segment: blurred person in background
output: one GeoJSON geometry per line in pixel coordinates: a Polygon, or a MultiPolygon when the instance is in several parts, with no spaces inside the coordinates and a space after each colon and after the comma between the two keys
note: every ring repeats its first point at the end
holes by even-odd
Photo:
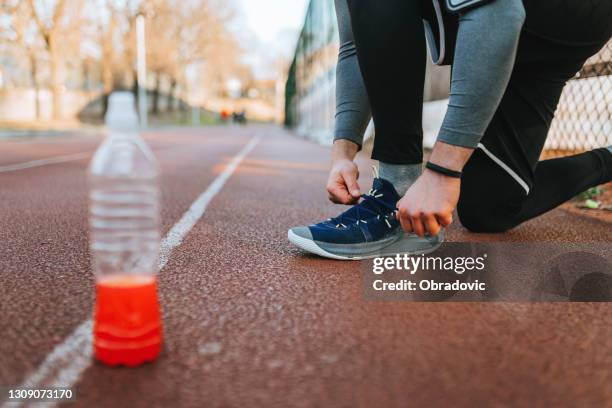
{"type": "Polygon", "coordinates": [[[441,0],[335,0],[340,36],[340,49],[337,70],[337,108],[332,163],[327,189],[331,202],[353,206],[337,217],[305,227],[289,229],[289,240],[306,251],[334,259],[359,259],[403,253],[421,253],[433,250],[443,241],[442,230],[452,223],[455,208],[462,224],[473,232],[503,232],[558,206],[586,189],[612,180],[612,146],[558,159],[539,161],[554,113],[565,83],[610,40],[612,33],[612,0],[492,0],[459,14],[449,13],[441,0]],[[422,115],[426,44],[435,63],[453,65],[448,109],[429,161],[423,172],[422,115]],[[364,131],[372,116],[376,133],[372,157],[380,162],[372,190],[363,196],[354,159],[362,144],[364,131]]]}

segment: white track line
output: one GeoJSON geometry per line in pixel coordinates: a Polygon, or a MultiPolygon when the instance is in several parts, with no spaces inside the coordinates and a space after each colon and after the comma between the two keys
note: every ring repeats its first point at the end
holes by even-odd
{"type": "Polygon", "coordinates": [[[80,160],[85,158],[92,154],[91,152],[82,152],[76,154],[61,156],[54,157],[50,158],[37,160],[21,163],[10,165],[0,166],[0,173],[10,172],[20,170],[43,166],[53,164],[63,163],[66,162],[80,160]]]}
{"type": "Polygon", "coordinates": [[[183,239],[202,216],[211,200],[221,189],[236,169],[240,163],[252,150],[260,140],[259,136],[255,136],[249,142],[233,159],[224,170],[194,202],[183,216],[172,228],[161,242],[159,266],[160,270],[165,266],[172,251],[176,247],[181,243],[183,239]]]}
{"type": "MultiPolygon", "coordinates": [[[[35,372],[28,376],[23,383],[15,388],[26,388],[73,387],[79,380],[82,374],[91,365],[93,344],[92,333],[92,320],[88,319],[77,327],[63,342],[55,347],[35,372]]],[[[231,161],[222,172],[194,202],[181,218],[171,229],[161,242],[160,249],[159,267],[160,271],[166,265],[173,249],[177,247],[203,215],[209,203],[220,191],[244,158],[250,153],[260,140],[260,136],[254,136],[248,143],[231,161]]],[[[20,402],[6,402],[1,407],[6,408],[14,408],[25,404],[20,402]]],[[[55,406],[55,403],[42,403],[46,407],[55,406]]]]}

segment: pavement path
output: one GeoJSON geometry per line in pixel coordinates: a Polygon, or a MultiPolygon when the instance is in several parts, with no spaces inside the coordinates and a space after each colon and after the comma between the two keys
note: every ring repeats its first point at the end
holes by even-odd
{"type": "MultiPolygon", "coordinates": [[[[173,248],[160,275],[160,292],[165,324],[165,348],[157,362],[134,369],[112,369],[73,354],[67,364],[76,369],[59,378],[58,367],[44,365],[54,354],[83,349],[83,344],[68,342],[92,313],[93,283],[88,257],[86,169],[90,154],[101,140],[97,137],[3,141],[0,145],[0,328],[0,387],[16,386],[44,371],[50,381],[68,381],[77,391],[76,407],[232,406],[298,407],[409,406],[603,406],[612,404],[612,308],[611,304],[443,303],[373,302],[363,301],[358,263],[330,261],[301,253],[286,241],[286,228],[335,215],[339,209],[326,201],[323,186],[326,178],[328,149],[271,127],[228,127],[168,130],[148,133],[145,137],[161,163],[163,235],[168,232],[215,181],[224,178],[185,238],[173,248]],[[234,160],[239,152],[246,153],[238,165],[234,160]],[[61,156],[66,160],[44,162],[61,156]],[[226,169],[236,163],[233,174],[226,169]]],[[[610,242],[610,224],[579,218],[558,209],[505,235],[475,235],[455,224],[447,234],[450,241],[567,242],[610,242]]],[[[369,174],[369,161],[361,157],[362,174],[369,174]]]]}

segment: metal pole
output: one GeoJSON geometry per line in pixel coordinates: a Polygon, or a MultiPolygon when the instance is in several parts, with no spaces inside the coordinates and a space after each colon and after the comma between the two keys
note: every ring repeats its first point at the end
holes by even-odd
{"type": "Polygon", "coordinates": [[[137,70],[138,92],[138,105],[141,130],[145,130],[148,124],[146,84],[147,80],[146,63],[145,24],[145,16],[141,14],[137,16],[136,26],[137,24],[137,70]]]}

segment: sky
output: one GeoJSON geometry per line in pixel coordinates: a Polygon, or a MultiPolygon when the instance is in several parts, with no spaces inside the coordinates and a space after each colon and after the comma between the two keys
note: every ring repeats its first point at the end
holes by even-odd
{"type": "Polygon", "coordinates": [[[252,65],[258,77],[269,77],[273,75],[273,60],[280,56],[288,58],[293,55],[295,44],[304,19],[306,10],[309,0],[236,0],[239,12],[239,34],[247,51],[246,62],[252,65]]]}

